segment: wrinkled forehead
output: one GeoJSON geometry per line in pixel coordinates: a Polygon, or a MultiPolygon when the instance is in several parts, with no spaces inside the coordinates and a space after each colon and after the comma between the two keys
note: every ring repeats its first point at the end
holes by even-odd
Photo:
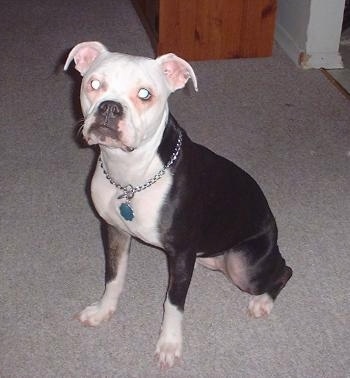
{"type": "Polygon", "coordinates": [[[104,54],[95,61],[85,76],[90,77],[96,75],[116,85],[124,87],[129,87],[137,85],[146,85],[154,87],[167,87],[160,67],[154,59],[117,53],[107,53],[109,54],[104,54]]]}

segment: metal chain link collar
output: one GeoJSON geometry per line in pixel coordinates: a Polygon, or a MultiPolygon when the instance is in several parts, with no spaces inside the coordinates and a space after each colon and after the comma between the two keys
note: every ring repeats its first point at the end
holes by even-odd
{"type": "Polygon", "coordinates": [[[146,189],[152,185],[160,179],[164,175],[166,170],[176,161],[182,145],[182,134],[180,130],[175,150],[170,159],[156,175],[151,178],[145,183],[142,185],[136,186],[130,185],[122,186],[114,181],[107,171],[102,160],[101,153],[98,160],[102,169],[104,174],[109,182],[117,188],[123,191],[123,194],[117,197],[119,199],[126,198],[129,202],[133,198],[135,193],[146,189]]]}

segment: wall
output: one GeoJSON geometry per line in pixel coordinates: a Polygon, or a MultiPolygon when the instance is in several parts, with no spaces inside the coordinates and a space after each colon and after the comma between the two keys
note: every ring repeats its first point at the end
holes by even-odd
{"type": "Polygon", "coordinates": [[[300,65],[304,68],[342,68],[342,61],[338,51],[345,0],[278,0],[278,7],[275,38],[279,44],[296,64],[300,65]]]}

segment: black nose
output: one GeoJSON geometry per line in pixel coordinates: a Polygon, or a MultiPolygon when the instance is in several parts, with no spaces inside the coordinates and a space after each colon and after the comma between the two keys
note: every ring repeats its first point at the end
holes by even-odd
{"type": "Polygon", "coordinates": [[[112,119],[123,116],[123,109],[122,105],[118,102],[112,101],[104,101],[99,105],[98,110],[99,114],[107,119],[112,119]]]}

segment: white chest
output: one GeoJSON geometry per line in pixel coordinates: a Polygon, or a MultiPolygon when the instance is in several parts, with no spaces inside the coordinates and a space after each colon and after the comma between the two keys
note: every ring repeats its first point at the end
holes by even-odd
{"type": "Polygon", "coordinates": [[[131,221],[126,220],[121,216],[119,208],[122,203],[126,202],[125,198],[117,199],[123,192],[110,183],[107,179],[99,165],[97,165],[91,184],[91,189],[92,199],[95,207],[100,216],[108,223],[121,229],[133,236],[158,247],[162,247],[158,229],[160,213],[162,207],[172,183],[172,177],[168,171],[156,182],[149,187],[139,192],[136,192],[130,203],[134,213],[134,219],[131,221]]]}

